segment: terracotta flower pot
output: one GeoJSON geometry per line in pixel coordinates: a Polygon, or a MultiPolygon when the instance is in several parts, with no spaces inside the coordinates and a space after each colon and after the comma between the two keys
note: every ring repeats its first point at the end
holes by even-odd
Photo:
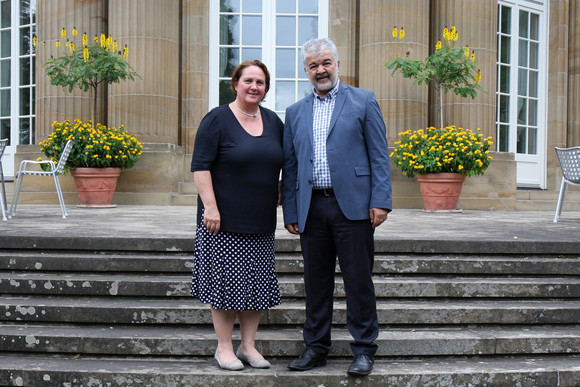
{"type": "Polygon", "coordinates": [[[107,208],[116,207],[116,204],[112,204],[113,197],[116,187],[118,178],[121,172],[121,168],[77,168],[70,171],[73,177],[79,200],[79,207],[96,207],[107,208]]]}
{"type": "Polygon", "coordinates": [[[458,201],[466,175],[457,173],[429,173],[416,176],[420,184],[420,189],[423,197],[424,205],[426,211],[456,211],[458,201]]]}

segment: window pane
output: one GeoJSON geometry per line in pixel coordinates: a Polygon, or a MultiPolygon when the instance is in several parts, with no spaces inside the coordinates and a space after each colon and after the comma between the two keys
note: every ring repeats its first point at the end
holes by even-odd
{"type": "Polygon", "coordinates": [[[531,126],[537,126],[537,122],[538,110],[537,112],[538,101],[536,100],[530,99],[528,102],[528,124],[531,126]]]}
{"type": "Polygon", "coordinates": [[[528,146],[527,153],[530,154],[537,154],[537,129],[533,128],[529,128],[528,131],[528,146]]]}
{"type": "Polygon", "coordinates": [[[262,0],[243,0],[243,3],[242,12],[247,13],[261,13],[262,11],[262,0]]]}
{"type": "Polygon", "coordinates": [[[299,0],[299,13],[305,14],[304,13],[314,14],[318,13],[318,0],[299,0]]]}
{"type": "Polygon", "coordinates": [[[501,8],[501,32],[505,34],[511,34],[511,8],[503,6],[501,8]]]}
{"type": "Polygon", "coordinates": [[[2,31],[0,34],[0,57],[5,58],[6,58],[10,57],[11,49],[11,34],[9,30],[5,30],[7,31],[2,31]]]}
{"type": "Polygon", "coordinates": [[[261,61],[262,59],[262,49],[258,48],[243,48],[242,51],[242,56],[241,60],[242,62],[246,60],[252,60],[256,59],[261,61]]]}
{"type": "Polygon", "coordinates": [[[276,46],[296,46],[296,21],[295,17],[283,16],[278,16],[276,19],[276,46]]]}
{"type": "Polygon", "coordinates": [[[276,78],[296,78],[296,70],[294,65],[296,62],[295,53],[295,49],[276,49],[276,78]]]}
{"type": "Polygon", "coordinates": [[[4,139],[8,138],[9,140],[8,145],[10,145],[10,119],[3,119],[1,120],[0,121],[0,139],[4,139]]]}
{"type": "Polygon", "coordinates": [[[20,8],[21,6],[20,13],[20,24],[22,25],[31,24],[32,14],[31,4],[31,0],[21,0],[20,3],[21,3],[20,8]]]}
{"type": "Polygon", "coordinates": [[[499,133],[498,138],[499,136],[499,150],[502,152],[507,152],[509,149],[509,126],[505,125],[500,125],[499,133]]]}
{"type": "Polygon", "coordinates": [[[538,97],[538,72],[536,71],[530,71],[529,74],[529,82],[528,95],[531,97],[538,97]]]}
{"type": "Polygon", "coordinates": [[[298,83],[298,93],[297,98],[300,99],[307,96],[308,95],[313,93],[313,88],[312,84],[308,81],[301,81],[299,82],[298,83]]]}
{"type": "Polygon", "coordinates": [[[19,89],[20,93],[20,115],[30,115],[30,89],[28,88],[21,88],[19,89]]]}
{"type": "Polygon", "coordinates": [[[8,90],[0,90],[0,116],[5,117],[9,117],[10,115],[10,102],[11,104],[10,95],[10,90],[6,89],[8,90]]]}
{"type": "Polygon", "coordinates": [[[306,73],[304,69],[305,68],[304,63],[302,57],[302,53],[300,49],[297,49],[296,64],[296,71],[297,77],[298,77],[302,78],[307,77],[306,73]]]}
{"type": "Polygon", "coordinates": [[[539,15],[535,14],[531,14],[530,17],[530,38],[534,40],[539,40],[539,15]]]}
{"type": "Polygon", "coordinates": [[[518,65],[523,67],[527,67],[528,65],[528,41],[524,40],[519,40],[519,50],[518,54],[519,56],[518,61],[518,65]]]}
{"type": "Polygon", "coordinates": [[[520,124],[526,124],[526,120],[527,116],[526,111],[527,113],[526,106],[526,100],[523,98],[518,98],[518,108],[517,113],[518,111],[517,123],[520,124]]]}
{"type": "Polygon", "coordinates": [[[19,142],[21,144],[30,144],[30,123],[28,118],[22,118],[20,119],[19,142]]]}
{"type": "Polygon", "coordinates": [[[35,117],[31,117],[30,128],[30,137],[31,139],[30,144],[34,144],[36,143],[35,130],[35,117]]]}
{"type": "Polygon", "coordinates": [[[276,7],[276,12],[279,13],[295,13],[296,11],[296,0],[277,0],[276,7]]]}
{"type": "Polygon", "coordinates": [[[279,111],[284,110],[293,103],[295,102],[294,82],[277,81],[276,86],[276,97],[275,110],[279,111]]]}
{"type": "Polygon", "coordinates": [[[526,153],[526,128],[524,127],[518,127],[517,130],[517,153],[526,153]]]}
{"type": "Polygon", "coordinates": [[[501,44],[500,51],[500,62],[502,63],[506,63],[506,64],[510,62],[511,52],[511,38],[506,36],[502,36],[500,40],[500,46],[501,44]]]}
{"type": "Polygon", "coordinates": [[[10,6],[11,1],[9,0],[4,0],[0,2],[1,12],[1,27],[3,28],[10,27],[11,25],[11,4],[10,6]]]}
{"type": "Polygon", "coordinates": [[[219,105],[223,105],[232,102],[235,98],[232,91],[230,86],[231,82],[228,80],[221,80],[219,83],[219,105]]]}
{"type": "Polygon", "coordinates": [[[239,49],[235,48],[225,48],[221,47],[220,50],[220,66],[219,77],[231,77],[232,73],[235,68],[239,63],[239,49]]]}
{"type": "Polygon", "coordinates": [[[240,12],[240,0],[221,0],[220,3],[220,11],[223,12],[240,12]]]}
{"type": "Polygon", "coordinates": [[[298,40],[299,38],[298,44],[301,45],[308,40],[314,38],[318,37],[318,22],[317,17],[299,17],[299,33],[298,40]]]}
{"type": "Polygon", "coordinates": [[[538,59],[539,53],[539,44],[535,42],[530,42],[530,60],[529,67],[534,69],[538,69],[539,65],[539,57],[538,59]]]}
{"type": "Polygon", "coordinates": [[[500,95],[499,110],[499,122],[504,123],[510,122],[509,121],[509,103],[510,99],[509,96],[503,95],[501,97],[500,95]]]}
{"type": "Polygon", "coordinates": [[[230,15],[222,15],[220,18],[220,44],[225,45],[236,45],[240,43],[239,34],[239,17],[230,15]]]}
{"type": "Polygon", "coordinates": [[[20,85],[29,85],[30,83],[30,57],[25,57],[20,59],[20,85]]]}
{"type": "Polygon", "coordinates": [[[519,69],[518,74],[518,95],[523,96],[527,96],[527,89],[528,71],[524,69],[519,69]]]}
{"type": "Polygon", "coordinates": [[[0,69],[1,73],[0,84],[1,87],[6,87],[10,86],[11,70],[10,66],[10,62],[9,58],[4,60],[0,61],[0,69]]]}
{"type": "Polygon", "coordinates": [[[510,68],[507,66],[500,66],[500,88],[499,86],[500,92],[506,93],[509,92],[510,78],[510,68]]]}
{"type": "Polygon", "coordinates": [[[519,36],[525,38],[529,37],[528,36],[528,21],[529,13],[525,11],[520,11],[519,16],[520,14],[519,27],[519,36]]]}
{"type": "Polygon", "coordinates": [[[242,16],[242,27],[243,31],[242,40],[242,44],[247,45],[261,45],[262,41],[262,20],[261,16],[242,16]]]}
{"type": "Polygon", "coordinates": [[[30,31],[30,27],[20,28],[20,55],[29,55],[31,52],[30,31]]]}
{"type": "Polygon", "coordinates": [[[36,60],[36,56],[34,55],[31,60],[31,65],[32,68],[30,73],[31,75],[31,84],[35,84],[35,78],[36,60]]]}

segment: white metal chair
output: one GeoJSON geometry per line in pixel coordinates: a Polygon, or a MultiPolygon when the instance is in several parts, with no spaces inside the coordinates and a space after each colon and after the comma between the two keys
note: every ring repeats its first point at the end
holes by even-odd
{"type": "Polygon", "coordinates": [[[2,220],[7,222],[7,217],[6,215],[8,211],[5,186],[3,171],[2,158],[5,150],[8,143],[8,139],[2,139],[0,142],[0,178],[2,187],[2,191],[0,195],[0,203],[2,215],[2,220]]]}
{"type": "Polygon", "coordinates": [[[62,173],[69,155],[74,144],[73,140],[68,140],[56,165],[52,160],[43,160],[39,161],[27,160],[23,160],[20,164],[19,170],[16,176],[17,180],[15,186],[14,195],[9,215],[14,217],[21,188],[23,176],[26,175],[53,177],[55,183],[57,194],[59,200],[63,218],[67,217],[66,209],[58,176],[62,173]],[[47,164],[50,166],[50,171],[28,170],[27,167],[30,164],[36,165],[47,164]]]}
{"type": "Polygon", "coordinates": [[[569,148],[561,148],[555,147],[556,154],[558,159],[563,176],[562,179],[555,216],[553,222],[557,222],[561,214],[565,195],[566,184],[572,184],[570,185],[580,186],[580,146],[576,146],[569,148]]]}

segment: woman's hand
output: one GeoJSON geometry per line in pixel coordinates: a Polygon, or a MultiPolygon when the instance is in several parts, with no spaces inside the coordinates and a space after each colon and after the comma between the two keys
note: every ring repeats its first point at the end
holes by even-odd
{"type": "Polygon", "coordinates": [[[204,217],[203,221],[204,225],[208,230],[211,234],[216,235],[219,233],[221,223],[221,219],[219,211],[217,206],[204,206],[204,217]]]}

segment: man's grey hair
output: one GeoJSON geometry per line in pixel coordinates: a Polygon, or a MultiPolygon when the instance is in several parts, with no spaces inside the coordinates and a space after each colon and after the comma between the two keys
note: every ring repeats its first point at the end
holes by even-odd
{"type": "Polygon", "coordinates": [[[330,39],[326,38],[318,38],[306,41],[302,47],[301,53],[304,67],[307,68],[306,58],[312,54],[317,55],[322,53],[326,51],[331,51],[334,58],[335,62],[338,62],[338,54],[337,49],[334,43],[330,39]]]}

